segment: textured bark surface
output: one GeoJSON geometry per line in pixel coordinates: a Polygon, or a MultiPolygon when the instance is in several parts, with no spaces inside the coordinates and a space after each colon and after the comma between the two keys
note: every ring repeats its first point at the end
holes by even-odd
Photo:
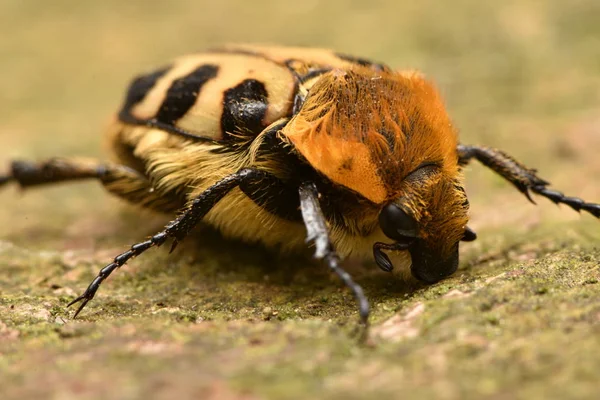
{"type": "MultiPolygon", "coordinates": [[[[373,327],[368,346],[358,346],[352,332],[358,317],[352,295],[320,264],[305,257],[281,257],[263,249],[221,239],[213,233],[201,231],[181,244],[173,255],[165,248],[153,249],[113,274],[76,321],[65,307],[115,254],[159,229],[168,218],[139,212],[108,196],[93,182],[20,192],[12,187],[0,191],[0,396],[4,398],[220,398],[412,398],[429,399],[596,398],[600,365],[600,221],[540,199],[535,207],[508,184],[474,163],[467,171],[467,189],[472,205],[470,226],[480,235],[478,241],[461,245],[461,265],[455,277],[428,287],[395,279],[373,265],[348,265],[373,305],[373,327]]],[[[296,3],[259,1],[213,2],[30,2],[11,0],[0,3],[0,166],[15,158],[37,159],[57,155],[101,156],[102,127],[120,104],[128,80],[137,73],[157,67],[173,56],[234,40],[333,47],[344,52],[388,62],[395,67],[419,68],[439,84],[464,142],[499,147],[535,169],[559,191],[600,202],[600,46],[599,3],[595,0],[538,2],[518,0],[493,3],[468,0],[366,3],[333,1],[296,3]]]]}

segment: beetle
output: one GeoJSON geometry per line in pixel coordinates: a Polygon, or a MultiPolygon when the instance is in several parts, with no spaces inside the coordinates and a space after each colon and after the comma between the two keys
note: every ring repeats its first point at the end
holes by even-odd
{"type": "Polygon", "coordinates": [[[293,251],[314,243],[316,258],[322,259],[352,292],[357,301],[361,324],[368,324],[369,304],[362,289],[341,266],[342,257],[373,258],[381,269],[388,272],[400,266],[424,283],[434,283],[456,272],[459,263],[458,242],[475,240],[477,234],[467,227],[469,203],[463,187],[462,168],[474,158],[510,182],[533,203],[530,192],[600,217],[600,206],[550,189],[548,182],[504,152],[489,147],[462,145],[435,86],[417,71],[396,71],[383,64],[322,49],[243,45],[230,45],[210,51],[183,56],[163,67],[132,79],[121,108],[107,131],[114,161],[53,158],[42,162],[12,161],[9,173],[0,177],[0,185],[14,182],[24,188],[83,179],[96,179],[111,193],[140,206],[177,215],[163,230],[116,256],[69,306],[79,303],[75,318],[92,298],[104,280],[127,261],[172,239],[171,252],[200,221],[218,229],[226,236],[293,251]]]}

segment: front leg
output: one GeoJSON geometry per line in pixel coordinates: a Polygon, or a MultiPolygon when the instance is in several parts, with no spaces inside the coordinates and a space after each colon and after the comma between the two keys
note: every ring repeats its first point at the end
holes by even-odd
{"type": "Polygon", "coordinates": [[[497,149],[480,146],[474,146],[458,145],[457,149],[460,165],[464,166],[473,158],[474,158],[510,182],[532,202],[535,203],[531,197],[529,191],[533,192],[547,198],[556,204],[565,204],[577,211],[585,210],[596,217],[600,218],[600,204],[589,203],[579,198],[567,196],[560,192],[546,188],[550,184],[536,175],[537,170],[528,168],[507,154],[497,149]]]}
{"type": "Polygon", "coordinates": [[[312,241],[315,245],[315,256],[316,258],[325,260],[329,267],[344,283],[351,290],[359,306],[359,313],[361,322],[364,327],[368,327],[369,307],[369,303],[364,294],[363,290],[358,284],[354,282],[351,276],[339,266],[341,260],[333,248],[329,235],[325,219],[318,200],[319,193],[314,183],[310,182],[306,182],[300,185],[299,189],[301,213],[307,230],[307,241],[312,241]]]}
{"type": "Polygon", "coordinates": [[[123,265],[129,260],[141,254],[152,247],[162,245],[169,237],[174,239],[171,251],[175,248],[178,242],[184,239],[187,235],[212,208],[215,204],[223,198],[234,188],[246,182],[258,179],[264,175],[262,171],[254,169],[243,169],[236,173],[228,176],[207,189],[188,205],[186,209],[174,220],[167,225],[165,229],[145,241],[135,244],[127,251],[115,257],[113,262],[101,269],[96,277],[90,284],[84,293],[69,303],[68,307],[76,303],[82,302],[75,313],[74,318],[79,314],[89,301],[93,299],[102,282],[115,270],[123,265]]]}

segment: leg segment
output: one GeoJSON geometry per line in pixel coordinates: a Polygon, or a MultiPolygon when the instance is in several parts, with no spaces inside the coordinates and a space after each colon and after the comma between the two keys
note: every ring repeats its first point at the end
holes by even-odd
{"type": "Polygon", "coordinates": [[[459,158],[459,165],[464,166],[473,158],[477,159],[481,163],[494,171],[510,182],[532,202],[535,203],[531,197],[529,191],[533,192],[547,198],[556,204],[565,204],[573,209],[577,211],[585,210],[596,217],[600,218],[600,204],[588,203],[579,198],[567,196],[560,192],[548,189],[549,182],[538,177],[535,170],[526,167],[505,153],[496,149],[485,147],[459,145],[457,149],[459,158]]]}
{"type": "Polygon", "coordinates": [[[71,160],[58,158],[54,158],[43,162],[37,163],[18,160],[11,163],[10,171],[9,175],[0,177],[0,185],[12,181],[16,182],[23,188],[47,184],[88,179],[93,178],[99,179],[105,171],[105,167],[95,161],[76,159],[71,160]]]}
{"type": "Polygon", "coordinates": [[[350,275],[339,266],[341,260],[334,250],[329,237],[325,219],[319,204],[317,187],[311,182],[306,182],[301,185],[299,189],[301,212],[307,231],[307,241],[313,241],[316,248],[314,257],[325,260],[329,267],[344,283],[347,287],[351,289],[356,300],[359,306],[359,313],[362,324],[366,327],[368,326],[369,309],[369,304],[360,286],[354,282],[350,275]]]}
{"type": "Polygon", "coordinates": [[[110,192],[134,204],[155,209],[161,212],[174,212],[185,205],[185,197],[182,193],[158,191],[154,189],[150,181],[141,173],[127,166],[107,163],[103,164],[96,160],[82,159],[53,158],[42,162],[12,161],[9,175],[0,176],[0,186],[5,183],[14,182],[24,189],[38,186],[91,179],[97,179],[110,192]]]}
{"type": "Polygon", "coordinates": [[[182,214],[167,225],[164,230],[154,235],[146,241],[135,244],[127,251],[115,257],[113,262],[101,269],[96,277],[90,284],[83,294],[72,301],[68,306],[81,302],[80,306],[75,313],[74,318],[78,315],[85,306],[94,296],[103,281],[116,269],[125,264],[128,260],[141,254],[152,247],[162,245],[169,237],[174,239],[171,251],[175,248],[178,242],[184,239],[187,235],[215,204],[241,183],[261,176],[264,172],[252,169],[244,169],[223,179],[207,189],[202,194],[192,201],[182,214]]]}

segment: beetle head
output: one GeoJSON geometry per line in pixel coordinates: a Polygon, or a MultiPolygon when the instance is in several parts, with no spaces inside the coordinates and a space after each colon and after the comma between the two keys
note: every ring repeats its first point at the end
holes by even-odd
{"type": "Polygon", "coordinates": [[[411,174],[406,181],[407,190],[403,196],[385,205],[379,215],[380,228],[387,237],[393,240],[393,244],[376,243],[373,248],[376,261],[382,269],[390,271],[393,267],[389,259],[381,250],[408,250],[412,259],[411,273],[415,278],[428,283],[433,283],[454,273],[458,266],[458,242],[464,237],[467,223],[468,202],[463,189],[458,183],[445,181],[442,177],[436,177],[435,167],[425,166],[411,174]]]}
{"type": "Polygon", "coordinates": [[[370,201],[379,211],[379,224],[385,235],[394,240],[394,244],[377,243],[374,248],[375,258],[382,268],[391,269],[391,263],[382,250],[407,250],[411,253],[413,275],[423,281],[434,282],[454,272],[458,264],[458,242],[463,236],[466,228],[468,204],[462,185],[462,177],[458,166],[457,137],[438,92],[433,85],[419,74],[375,71],[364,67],[348,70],[334,70],[323,75],[310,90],[303,106],[285,128],[282,133],[311,166],[335,184],[344,187],[370,201]]]}

